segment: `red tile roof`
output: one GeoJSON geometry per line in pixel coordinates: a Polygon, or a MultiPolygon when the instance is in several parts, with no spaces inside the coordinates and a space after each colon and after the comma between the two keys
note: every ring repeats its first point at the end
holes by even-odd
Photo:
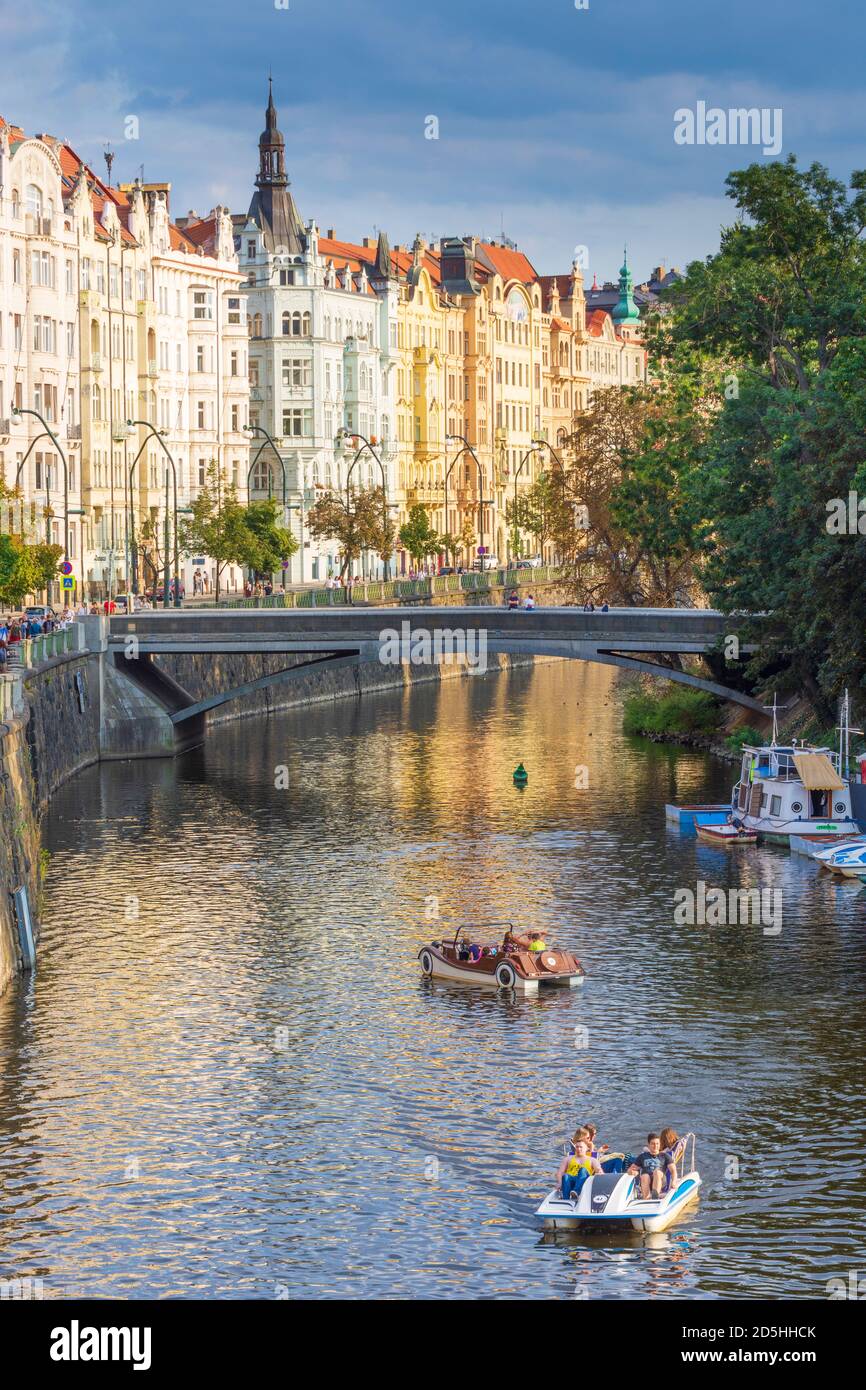
{"type": "Polygon", "coordinates": [[[524,253],[490,243],[478,242],[478,248],[487,258],[493,267],[503,280],[517,280],[525,285],[538,280],[538,276],[534,268],[524,253]]]}

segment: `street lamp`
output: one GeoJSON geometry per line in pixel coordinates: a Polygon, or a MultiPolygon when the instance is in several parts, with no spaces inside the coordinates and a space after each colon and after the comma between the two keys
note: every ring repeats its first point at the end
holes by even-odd
{"type": "Polygon", "coordinates": [[[445,440],[457,440],[461,441],[462,446],[455,457],[446,475],[446,529],[447,527],[447,478],[454,466],[464,453],[469,452],[475,461],[478,475],[479,503],[479,542],[480,566],[483,573],[485,552],[484,541],[484,517],[483,474],[482,467],[474,449],[463,435],[448,433],[445,440]]]}
{"type": "MultiPolygon", "coordinates": [[[[174,608],[181,608],[179,562],[177,474],[175,462],[164,441],[165,431],[159,431],[149,421],[133,420],[126,420],[127,426],[144,428],[148,432],[133,464],[133,469],[149,437],[153,437],[161,447],[171,468],[173,483],[174,559],[174,608]]],[[[168,481],[166,479],[166,520],[164,586],[163,607],[167,608],[171,606],[170,589],[170,568],[168,522],[169,510],[168,481]]]]}
{"type": "MultiPolygon", "coordinates": [[[[46,436],[51,439],[63,463],[64,475],[64,559],[68,564],[69,556],[69,518],[68,495],[68,467],[65,454],[56,436],[42,415],[35,410],[12,405],[12,415],[16,417],[30,415],[38,419],[43,428],[43,432],[33,440],[19,465],[16,476],[16,489],[24,463],[39,439],[46,436]]],[[[64,589],[64,606],[69,606],[69,591],[64,589]]],[[[50,545],[50,517],[47,516],[48,540],[50,545]]],[[[50,491],[49,493],[49,509],[50,507],[50,491]]]]}
{"type": "MultiPolygon", "coordinates": [[[[383,541],[387,544],[389,523],[388,510],[389,512],[386,471],[381,459],[370,440],[356,431],[352,431],[345,427],[341,427],[337,432],[337,441],[349,439],[362,441],[362,446],[357,451],[347,474],[347,499],[348,497],[348,479],[355,464],[364,452],[368,451],[376,461],[382,477],[383,497],[383,541]]],[[[389,577],[389,560],[383,556],[383,579],[387,581],[389,577]]]]}
{"type": "MultiPolygon", "coordinates": [[[[248,469],[247,484],[247,491],[249,496],[251,476],[259,458],[266,448],[270,447],[280,465],[282,476],[282,497],[283,507],[287,509],[287,474],[284,460],[273,438],[263,427],[246,425],[242,429],[252,435],[261,434],[264,438],[264,442],[259,448],[248,469]]],[[[269,465],[268,476],[270,493],[270,481],[272,474],[272,465],[269,465]]]]}

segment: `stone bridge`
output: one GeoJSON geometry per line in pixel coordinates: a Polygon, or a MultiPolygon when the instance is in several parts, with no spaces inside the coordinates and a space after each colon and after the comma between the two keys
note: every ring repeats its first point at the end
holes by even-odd
{"type": "MultiPolygon", "coordinates": [[[[616,609],[587,613],[573,606],[514,611],[489,607],[362,607],[326,609],[203,609],[144,612],[110,619],[108,655],[114,666],[160,704],[185,740],[201,732],[207,711],[272,684],[300,680],[316,669],[414,661],[461,660],[482,671],[487,653],[551,656],[614,665],[686,684],[763,713],[761,704],[743,692],[663,664],[657,658],[674,655],[713,656],[718,666],[723,641],[737,634],[735,621],[714,610],[660,609],[616,609]],[[254,654],[292,657],[286,667],[196,701],[158,666],[158,657],[209,654],[254,654]]],[[[754,650],[743,644],[741,654],[754,650]]]]}

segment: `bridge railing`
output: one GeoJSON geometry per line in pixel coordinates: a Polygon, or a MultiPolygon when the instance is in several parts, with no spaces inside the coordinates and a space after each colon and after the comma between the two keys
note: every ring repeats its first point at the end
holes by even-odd
{"type": "MultiPolygon", "coordinates": [[[[547,585],[561,578],[561,570],[553,565],[535,568],[503,569],[450,575],[422,576],[417,578],[359,582],[352,586],[352,601],[359,603],[372,603],[415,598],[428,598],[433,595],[464,592],[487,592],[492,588],[514,588],[547,585]]],[[[266,597],[220,600],[220,606],[235,608],[257,608],[274,609],[342,606],[348,603],[347,589],[343,586],[333,589],[321,588],[277,594],[266,597]]]]}
{"type": "Polygon", "coordinates": [[[23,640],[9,648],[10,664],[31,669],[62,655],[83,649],[83,637],[78,624],[74,623],[70,626],[23,640]]]}

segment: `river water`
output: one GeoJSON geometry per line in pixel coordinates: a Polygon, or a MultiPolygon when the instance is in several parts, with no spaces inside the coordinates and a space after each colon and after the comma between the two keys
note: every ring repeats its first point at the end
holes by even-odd
{"type": "Polygon", "coordinates": [[[826,1280],[864,1267],[863,1076],[866,898],[777,847],[717,851],[666,827],[665,801],[727,798],[733,765],[623,737],[618,677],[606,668],[567,662],[224,725],[181,761],[102,766],[75,779],[54,799],[44,832],[51,859],[37,975],[0,999],[0,1277],[42,1278],[44,1295],[175,1297],[747,1298],[824,1296],[826,1280]],[[542,1235],[532,1217],[554,1174],[566,1131],[591,1118],[610,1145],[636,1150],[651,1127],[697,1131],[701,1203],[663,1235],[596,1238],[542,1235]],[[577,951],[589,973],[585,987],[525,999],[423,981],[415,954],[450,923],[504,919],[577,951]],[[673,894],[702,880],[710,886],[755,885],[782,890],[783,928],[674,926],[673,894]],[[522,759],[531,777],[523,792],[511,785],[511,770],[522,759]]]}

